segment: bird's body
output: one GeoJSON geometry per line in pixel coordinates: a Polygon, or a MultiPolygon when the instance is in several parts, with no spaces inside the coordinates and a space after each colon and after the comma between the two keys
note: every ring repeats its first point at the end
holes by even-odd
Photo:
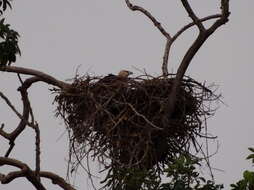
{"type": "Polygon", "coordinates": [[[99,83],[107,84],[111,84],[117,82],[117,81],[121,81],[127,79],[129,75],[134,74],[131,72],[126,70],[122,70],[117,74],[119,75],[110,74],[106,76],[99,81],[99,83]]]}

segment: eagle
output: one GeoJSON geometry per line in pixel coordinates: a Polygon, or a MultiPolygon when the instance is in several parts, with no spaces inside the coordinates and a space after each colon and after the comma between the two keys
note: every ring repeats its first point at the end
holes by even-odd
{"type": "Polygon", "coordinates": [[[117,81],[123,81],[127,80],[129,76],[133,74],[131,71],[126,70],[122,70],[117,74],[119,75],[110,74],[104,77],[98,81],[99,83],[106,84],[111,84],[117,81]]]}
{"type": "Polygon", "coordinates": [[[122,70],[118,73],[118,77],[124,78],[128,78],[128,76],[133,74],[133,72],[126,70],[122,70]]]}

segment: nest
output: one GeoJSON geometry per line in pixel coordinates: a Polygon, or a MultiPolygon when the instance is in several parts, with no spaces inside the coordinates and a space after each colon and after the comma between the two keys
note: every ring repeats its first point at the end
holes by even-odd
{"type": "Polygon", "coordinates": [[[190,78],[186,77],[182,80],[180,88],[178,92],[176,105],[174,110],[170,115],[166,112],[168,99],[174,80],[174,76],[166,77],[158,77],[142,76],[135,78],[122,78],[112,75],[105,77],[93,77],[87,76],[79,78],[77,76],[72,84],[72,88],[67,91],[58,91],[55,100],[58,104],[57,110],[57,114],[63,117],[71,134],[71,147],[77,158],[82,158],[90,153],[90,156],[97,158],[106,168],[128,168],[132,167],[149,170],[155,166],[162,166],[166,163],[170,162],[174,156],[181,152],[190,152],[190,146],[196,144],[196,138],[202,136],[203,120],[215,112],[209,106],[205,106],[204,102],[210,102],[218,99],[210,89],[190,78]]]}

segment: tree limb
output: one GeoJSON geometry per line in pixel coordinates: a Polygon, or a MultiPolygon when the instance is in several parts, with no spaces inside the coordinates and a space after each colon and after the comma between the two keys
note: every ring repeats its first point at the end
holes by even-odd
{"type": "MultiPolygon", "coordinates": [[[[0,157],[0,166],[8,165],[11,166],[21,169],[21,171],[17,171],[11,172],[6,175],[2,174],[0,176],[0,182],[3,184],[7,184],[11,182],[17,178],[22,177],[26,177],[34,186],[38,190],[46,190],[46,189],[37,178],[35,174],[36,172],[31,170],[26,164],[22,162],[15,159],[8,158],[4,157],[0,157]]],[[[67,190],[75,190],[71,185],[67,183],[64,179],[57,175],[51,172],[45,171],[40,171],[39,174],[40,177],[47,178],[51,180],[52,180],[52,184],[55,184],[61,187],[62,189],[67,190]]]]}
{"type": "Polygon", "coordinates": [[[7,165],[19,168],[22,171],[11,172],[7,175],[1,175],[0,180],[2,184],[6,184],[9,183],[15,179],[19,177],[26,177],[28,181],[30,181],[37,190],[47,190],[37,178],[32,170],[24,163],[15,159],[8,158],[4,157],[0,157],[0,166],[7,165]]]}
{"type": "MultiPolygon", "coordinates": [[[[221,0],[221,15],[214,23],[209,29],[201,30],[198,36],[186,53],[184,56],[178,69],[176,75],[172,89],[166,104],[167,105],[165,110],[164,110],[166,114],[165,113],[164,119],[167,119],[169,113],[170,116],[174,110],[177,94],[181,84],[181,82],[188,67],[191,61],[200,48],[210,35],[214,33],[216,29],[227,22],[230,14],[229,9],[229,0],[221,0]]],[[[188,1],[182,0],[180,1],[184,2],[188,1]]],[[[193,21],[198,23],[201,21],[193,21]]]]}
{"type": "MultiPolygon", "coordinates": [[[[193,22],[191,23],[190,23],[186,25],[182,28],[172,37],[171,42],[171,43],[177,39],[182,33],[191,27],[195,25],[195,23],[193,22]]],[[[219,18],[223,15],[219,14],[214,14],[216,15],[211,15],[203,18],[199,20],[202,22],[204,22],[212,19],[219,18]]]]}
{"type": "Polygon", "coordinates": [[[182,3],[185,9],[189,15],[190,17],[198,28],[199,28],[200,32],[204,32],[205,30],[205,28],[201,21],[196,15],[190,6],[188,2],[188,0],[181,0],[182,3]]]}
{"type": "Polygon", "coordinates": [[[64,179],[57,175],[51,172],[43,171],[40,172],[40,177],[48,178],[48,179],[52,180],[52,183],[55,184],[56,184],[65,190],[75,190],[71,185],[67,183],[64,179]]]}
{"type": "Polygon", "coordinates": [[[71,85],[62,81],[58,80],[55,78],[47,74],[40,71],[35,70],[21,67],[11,66],[0,66],[0,71],[9,72],[17,73],[20,74],[24,74],[28,75],[37,76],[42,81],[47,83],[58,87],[62,89],[68,89],[70,86],[71,85]]]}
{"type": "Polygon", "coordinates": [[[26,89],[19,88],[19,90],[21,94],[23,105],[23,111],[21,119],[18,125],[13,131],[9,133],[5,132],[3,128],[0,128],[0,135],[9,140],[10,144],[10,147],[5,156],[8,157],[14,145],[15,145],[14,142],[18,135],[24,130],[26,125],[27,125],[29,117],[29,107],[30,107],[28,98],[26,89]]]}
{"type": "Polygon", "coordinates": [[[168,39],[171,39],[171,37],[169,33],[161,26],[161,23],[156,20],[156,19],[150,12],[143,8],[139,6],[133,5],[132,2],[131,4],[129,0],[125,0],[126,3],[129,9],[131,9],[133,11],[139,11],[141,12],[150,19],[157,28],[163,35],[164,36],[168,39]]]}

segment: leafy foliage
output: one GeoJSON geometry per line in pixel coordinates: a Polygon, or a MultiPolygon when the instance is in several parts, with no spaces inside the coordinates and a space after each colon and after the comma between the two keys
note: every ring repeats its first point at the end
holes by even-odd
{"type": "Polygon", "coordinates": [[[0,41],[1,39],[0,46],[0,65],[10,65],[11,63],[16,61],[16,54],[21,54],[21,52],[18,45],[18,41],[19,33],[14,30],[10,29],[10,25],[8,24],[4,24],[5,20],[4,18],[0,20],[0,41]]]}
{"type": "Polygon", "coordinates": [[[170,182],[165,183],[161,184],[159,190],[218,190],[223,188],[223,185],[218,185],[213,182],[215,181],[210,180],[206,180],[205,178],[200,176],[200,174],[196,171],[196,167],[200,165],[201,159],[194,158],[188,154],[184,154],[186,155],[180,155],[173,163],[168,165],[167,169],[165,169],[165,172],[170,182]]]}
{"type": "MultiPolygon", "coordinates": [[[[254,190],[254,172],[246,170],[243,173],[243,179],[239,180],[236,184],[231,184],[232,190],[254,190]]],[[[254,163],[254,148],[247,148],[253,153],[251,154],[245,159],[250,160],[251,160],[252,164],[254,163]]]]}
{"type": "Polygon", "coordinates": [[[175,158],[172,162],[168,163],[167,167],[159,175],[152,169],[148,170],[144,170],[136,168],[130,168],[126,169],[120,168],[115,168],[115,170],[110,172],[104,181],[100,182],[107,184],[103,187],[108,187],[109,189],[134,190],[219,190],[223,188],[224,185],[216,184],[211,180],[206,180],[203,176],[202,178],[196,168],[196,167],[201,165],[202,160],[194,157],[189,154],[184,154],[175,157],[175,158]],[[162,176],[166,176],[166,180],[162,180],[162,176]]]}

